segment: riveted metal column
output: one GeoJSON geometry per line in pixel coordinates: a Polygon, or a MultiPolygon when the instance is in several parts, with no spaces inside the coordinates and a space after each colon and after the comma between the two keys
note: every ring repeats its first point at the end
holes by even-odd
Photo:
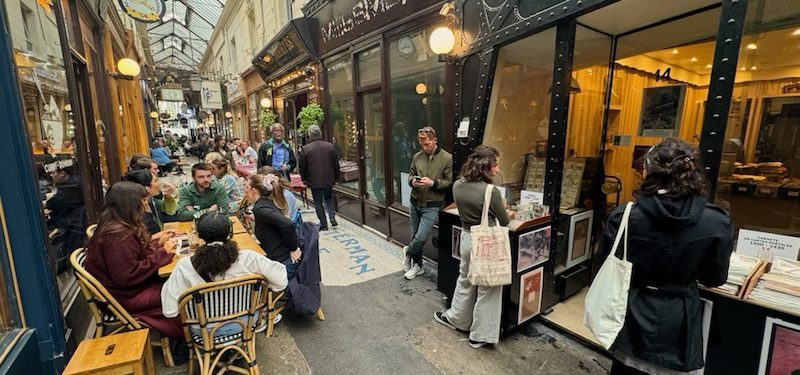
{"type": "Polygon", "coordinates": [[[466,59],[462,67],[456,67],[456,112],[455,121],[459,122],[465,117],[469,118],[469,134],[467,139],[457,139],[455,150],[456,154],[454,158],[454,170],[459,170],[471,150],[482,142],[485,129],[497,59],[497,49],[490,48],[466,59]],[[467,91],[471,95],[466,95],[467,91]]]}
{"type": "Polygon", "coordinates": [[[705,114],[700,144],[700,149],[703,165],[710,184],[710,196],[713,197],[716,186],[724,143],[729,110],[735,78],[739,51],[745,20],[747,5],[747,0],[724,0],[722,5],[720,21],[705,114]]]}
{"type": "MultiPolygon", "coordinates": [[[[563,167],[567,129],[570,88],[572,73],[573,56],[576,27],[576,22],[574,18],[560,23],[557,27],[556,43],[553,78],[551,89],[551,104],[545,179],[545,201],[550,207],[550,213],[555,214],[560,203],[563,167]]],[[[556,236],[552,236],[555,242],[556,236]]]]}

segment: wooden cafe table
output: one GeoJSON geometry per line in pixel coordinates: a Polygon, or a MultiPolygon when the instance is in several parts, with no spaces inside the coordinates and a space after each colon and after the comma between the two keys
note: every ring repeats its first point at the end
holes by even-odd
{"type": "MultiPolygon", "coordinates": [[[[233,235],[232,240],[237,243],[239,249],[249,249],[265,255],[266,253],[251,235],[247,232],[239,219],[235,216],[231,216],[229,219],[233,222],[233,235]]],[[[164,223],[164,230],[175,230],[190,233],[192,232],[192,221],[180,222],[164,223]]],[[[184,255],[176,255],[170,263],[161,267],[158,272],[160,277],[169,277],[180,258],[187,256],[185,253],[184,255]]]]}

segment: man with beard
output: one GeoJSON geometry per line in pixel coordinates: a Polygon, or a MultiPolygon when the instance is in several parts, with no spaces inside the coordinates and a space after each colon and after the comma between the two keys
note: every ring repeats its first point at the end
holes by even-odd
{"type": "Polygon", "coordinates": [[[289,173],[296,167],[297,163],[295,156],[288,143],[284,141],[284,137],[285,131],[284,126],[279,123],[275,123],[270,128],[271,138],[262,144],[258,151],[258,160],[257,167],[270,166],[280,173],[289,181],[289,173]]]}
{"type": "Polygon", "coordinates": [[[212,172],[210,167],[204,163],[197,163],[192,168],[192,174],[193,182],[181,188],[179,193],[178,210],[176,215],[179,221],[188,221],[192,220],[197,210],[203,210],[227,212],[229,205],[228,195],[223,185],[218,182],[212,181],[212,172]]]}

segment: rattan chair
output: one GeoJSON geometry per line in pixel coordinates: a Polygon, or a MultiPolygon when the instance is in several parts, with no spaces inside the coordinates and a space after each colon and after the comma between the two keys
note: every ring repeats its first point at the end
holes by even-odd
{"type": "MultiPolygon", "coordinates": [[[[127,330],[129,331],[141,329],[147,326],[128,313],[119,303],[92,275],[87,272],[83,266],[86,256],[86,248],[78,248],[71,254],[70,260],[79,283],[82,294],[86,300],[96,325],[94,337],[101,337],[127,330]]],[[[151,342],[152,346],[161,346],[165,364],[169,367],[174,366],[169,339],[159,334],[158,340],[151,342]]],[[[158,334],[154,329],[150,331],[158,334]]]]}
{"type": "Polygon", "coordinates": [[[198,362],[201,375],[211,375],[217,367],[223,367],[218,373],[225,371],[233,371],[245,374],[259,374],[258,365],[256,359],[254,330],[261,319],[254,315],[268,306],[271,294],[267,279],[260,275],[249,275],[232,279],[198,285],[183,292],[179,299],[179,312],[185,336],[190,346],[190,355],[189,374],[193,373],[194,358],[198,362]],[[232,351],[244,358],[247,368],[233,365],[232,360],[221,364],[222,354],[232,351]],[[227,323],[241,326],[241,332],[225,336],[215,335],[220,327],[227,323]]]}

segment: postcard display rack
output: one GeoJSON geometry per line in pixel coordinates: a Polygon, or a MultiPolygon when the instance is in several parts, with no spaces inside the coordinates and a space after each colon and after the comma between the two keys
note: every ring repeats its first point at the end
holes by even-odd
{"type": "MultiPolygon", "coordinates": [[[[502,336],[538,315],[544,313],[567,297],[589,285],[591,278],[591,268],[587,264],[594,247],[593,210],[562,207],[560,217],[555,226],[549,215],[536,218],[525,217],[526,221],[515,220],[508,224],[510,238],[513,276],[511,285],[503,287],[501,330],[502,336]],[[557,236],[556,248],[552,249],[552,236],[557,236]]],[[[453,204],[439,212],[438,249],[439,253],[437,288],[446,295],[449,307],[459,273],[460,257],[458,250],[462,229],[457,207],[453,204]]],[[[562,192],[562,196],[566,196],[567,206],[574,206],[578,199],[584,169],[585,159],[571,158],[576,160],[569,160],[570,168],[565,168],[565,184],[573,190],[562,192]]],[[[525,187],[536,186],[536,182],[529,178],[524,182],[525,187]]],[[[530,163],[531,170],[537,168],[530,163]]]]}
{"type": "Polygon", "coordinates": [[[700,288],[700,297],[711,304],[710,332],[708,338],[705,374],[795,374],[800,367],[800,269],[796,251],[786,255],[785,250],[800,247],[800,238],[746,230],[740,230],[735,252],[732,256],[727,283],[719,288],[700,288]],[[763,249],[770,246],[783,250],[783,254],[776,252],[765,254],[763,249]]]}

